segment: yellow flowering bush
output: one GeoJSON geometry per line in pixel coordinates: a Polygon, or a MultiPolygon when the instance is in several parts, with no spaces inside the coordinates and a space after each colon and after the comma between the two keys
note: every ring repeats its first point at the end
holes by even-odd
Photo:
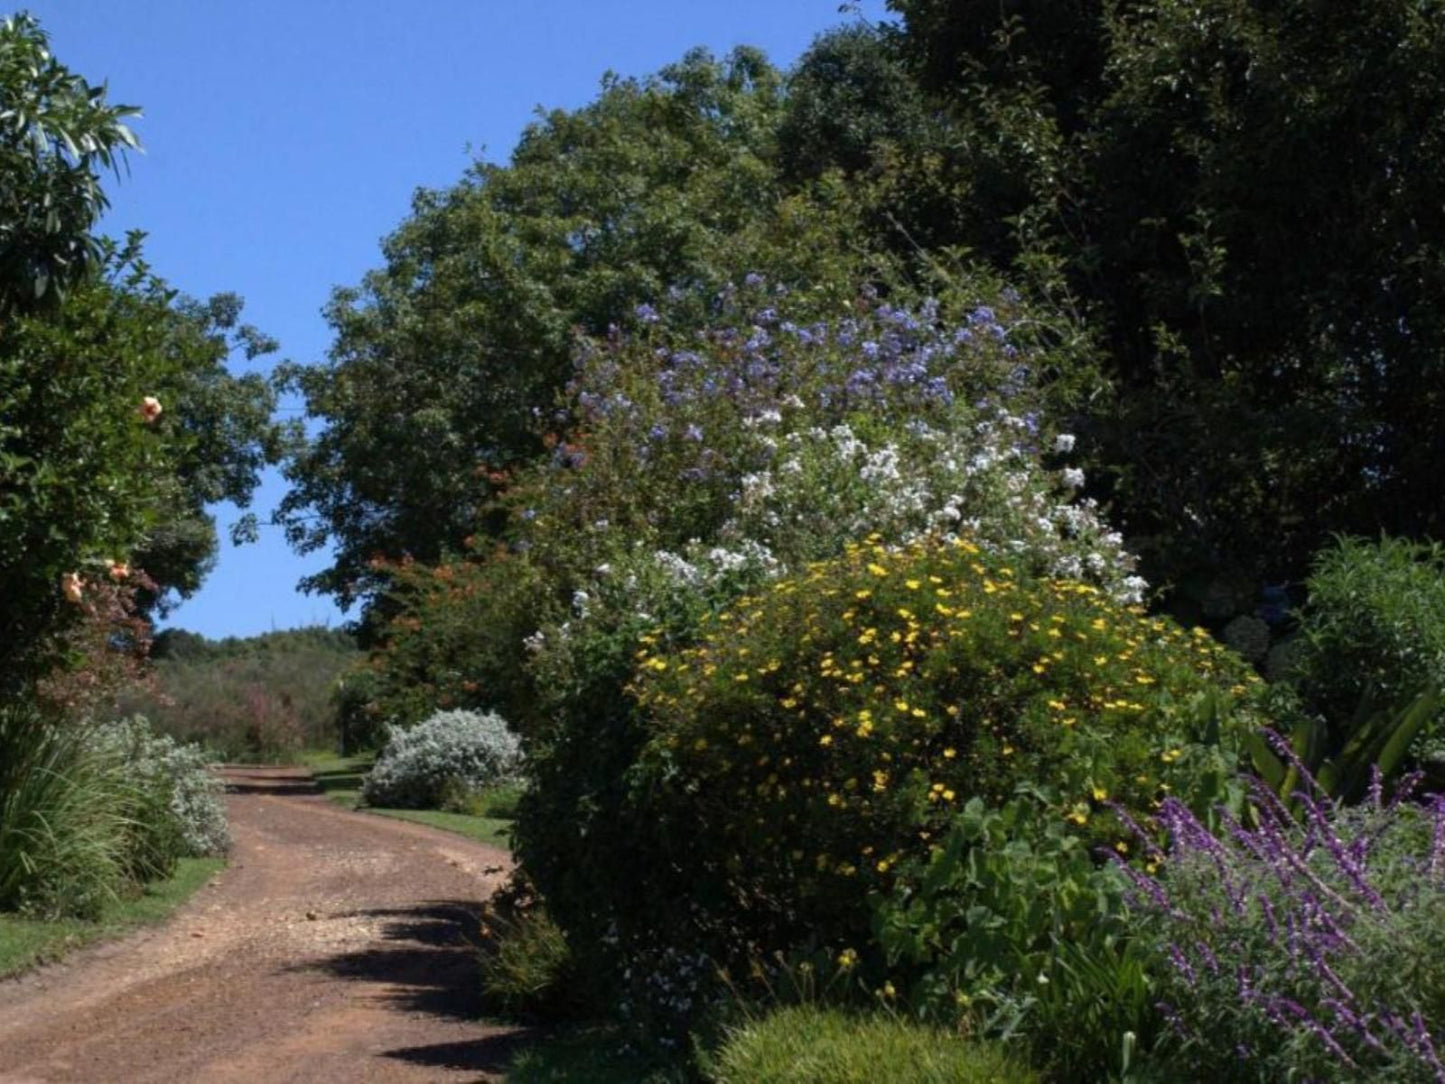
{"type": "Polygon", "coordinates": [[[800,935],[825,940],[858,932],[869,891],[889,892],[901,862],[930,853],[970,798],[1001,805],[1023,789],[1046,796],[1045,813],[1093,846],[1127,852],[1132,838],[1113,810],[1116,804],[1143,821],[1166,794],[1217,796],[1227,786],[1230,747],[1250,726],[1252,673],[1208,635],[1112,602],[1088,584],[1029,578],[965,540],[927,540],[893,551],[871,539],[739,603],[707,622],[695,647],[671,655],[639,650],[633,692],[650,736],[632,785],[634,798],[691,843],[681,860],[705,895],[739,912],[767,950],[800,935]]]}

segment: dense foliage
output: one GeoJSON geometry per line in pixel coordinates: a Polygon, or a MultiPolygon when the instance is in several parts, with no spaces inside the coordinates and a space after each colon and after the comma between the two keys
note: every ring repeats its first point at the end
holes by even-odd
{"type": "Polygon", "coordinates": [[[98,174],[121,167],[126,151],[140,145],[123,121],[140,112],[132,106],[108,104],[104,87],[96,87],[63,66],[50,52],[48,39],[34,18],[23,13],[0,20],[0,225],[0,319],[8,319],[17,311],[53,303],[97,262],[98,248],[89,232],[108,204],[98,174]]]}
{"type": "Polygon", "coordinates": [[[294,486],[280,512],[292,539],[305,551],[334,546],[334,564],[307,582],[347,601],[368,594],[379,583],[372,558],[433,560],[487,523],[481,511],[496,489],[496,472],[540,451],[540,426],[569,375],[574,331],[600,336],[636,304],[656,299],[671,285],[719,284],[755,268],[811,284],[849,282],[861,258],[833,239],[847,217],[847,192],[827,190],[805,208],[784,199],[769,163],[782,99],[781,76],[756,50],[742,49],[720,61],[699,50],[646,80],[607,77],[598,100],[576,111],[551,110],[527,129],[507,166],[480,162],[451,190],[419,192],[411,215],[384,246],[385,267],[368,275],[359,288],[338,289],[327,312],[336,334],[329,363],[288,371],[323,432],[287,469],[294,486]]]}
{"type": "MultiPolygon", "coordinates": [[[[637,689],[648,743],[628,778],[633,855],[587,855],[593,919],[654,945],[678,935],[686,946],[735,963],[808,944],[851,950],[870,941],[870,898],[910,881],[904,896],[930,909],[934,930],[964,918],[949,913],[946,892],[921,888],[941,877],[930,857],[969,801],[1001,805],[1023,788],[1040,796],[1033,818],[1069,827],[1081,838],[1084,863],[1094,845],[1130,851],[1129,831],[1111,811],[1117,806],[1144,820],[1165,794],[1183,794],[1202,808],[1229,795],[1232,749],[1250,724],[1244,696],[1251,678],[1211,640],[1108,603],[1096,589],[1079,583],[1028,580],[961,538],[949,544],[921,543],[899,552],[868,544],[745,599],[704,624],[698,646],[675,654],[639,650],[637,689]],[[689,907],[669,920],[638,899],[662,901],[686,890],[689,907]]],[[[959,949],[949,965],[961,980],[966,964],[977,987],[1003,981],[985,970],[987,954],[959,949]]],[[[947,976],[934,971],[932,993],[953,996],[947,976]]],[[[916,949],[908,963],[924,970],[935,962],[916,949]]],[[[1012,960],[994,955],[1005,975],[1017,974],[1012,960]]]]}
{"type": "Polygon", "coordinates": [[[1118,5],[1089,0],[988,5],[932,0],[892,0],[905,25],[886,42],[908,57],[928,98],[947,118],[935,168],[958,198],[918,204],[917,231],[970,246],[996,263],[1045,252],[1089,308],[1118,391],[1117,408],[1097,415],[1088,450],[1108,469],[1126,533],[1143,555],[1150,578],[1179,583],[1195,599],[1219,578],[1243,580],[1240,609],[1250,610],[1259,585],[1302,577],[1310,555],[1334,531],[1440,536],[1437,475],[1444,447],[1436,394],[1444,332],[1435,303],[1444,273],[1445,12],[1436,0],[1389,0],[1357,11],[1301,0],[1269,4],[1216,0],[1118,5]]]}

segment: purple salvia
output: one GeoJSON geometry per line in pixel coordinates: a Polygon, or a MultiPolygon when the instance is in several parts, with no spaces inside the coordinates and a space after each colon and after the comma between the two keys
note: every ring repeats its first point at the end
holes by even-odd
{"type": "Polygon", "coordinates": [[[1355,1062],[1326,1028],[1298,1002],[1282,997],[1268,999],[1273,1005],[1292,1016],[1320,1039],[1331,1053],[1351,1067],[1355,1067],[1355,1062]]]}
{"type": "Polygon", "coordinates": [[[1338,999],[1330,998],[1322,998],[1320,1002],[1322,1007],[1330,1009],[1339,1021],[1360,1037],[1365,1044],[1377,1052],[1385,1053],[1384,1047],[1369,1029],[1369,1018],[1358,1014],[1346,1004],[1338,999]]]}
{"type": "Polygon", "coordinates": [[[1370,807],[1377,812],[1381,811],[1383,807],[1383,776],[1378,764],[1371,764],[1371,778],[1367,795],[1367,800],[1370,807]]]}
{"type": "Polygon", "coordinates": [[[1349,855],[1345,846],[1338,837],[1324,811],[1318,803],[1308,795],[1301,793],[1300,798],[1308,818],[1318,830],[1317,836],[1329,852],[1336,865],[1371,907],[1378,911],[1389,910],[1384,900],[1365,878],[1362,869],[1349,855]]]}
{"type": "Polygon", "coordinates": [[[1420,1012],[1416,1010],[1413,1014],[1413,1032],[1416,1042],[1416,1050],[1425,1057],[1435,1074],[1437,1082],[1445,1081],[1445,1069],[1437,1053],[1433,1039],[1420,1012]]]}
{"type": "Polygon", "coordinates": [[[1168,946],[1168,955],[1176,970],[1192,985],[1197,984],[1197,975],[1182,951],[1177,945],[1172,944],[1168,946]]]}
{"type": "Polygon", "coordinates": [[[1445,796],[1436,795],[1431,806],[1432,826],[1432,840],[1429,867],[1429,876],[1432,881],[1439,882],[1445,870],[1445,796]]]}

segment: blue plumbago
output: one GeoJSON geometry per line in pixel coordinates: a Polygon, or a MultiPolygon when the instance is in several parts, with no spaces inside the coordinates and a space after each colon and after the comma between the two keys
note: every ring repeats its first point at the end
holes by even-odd
{"type": "Polygon", "coordinates": [[[1133,884],[1132,908],[1165,964],[1160,973],[1161,1009],[1169,1027],[1163,1054],[1191,1079],[1444,1081],[1445,970],[1439,959],[1445,946],[1445,799],[1436,797],[1423,804],[1409,800],[1418,779],[1407,780],[1387,803],[1378,776],[1364,806],[1350,810],[1327,801],[1282,738],[1269,739],[1299,770],[1306,789],[1296,795],[1300,819],[1264,784],[1253,781],[1253,816],[1245,823],[1220,810],[1222,828],[1213,833],[1180,802],[1169,798],[1158,813],[1169,839],[1165,851],[1140,832],[1156,875],[1122,865],[1133,884]]]}

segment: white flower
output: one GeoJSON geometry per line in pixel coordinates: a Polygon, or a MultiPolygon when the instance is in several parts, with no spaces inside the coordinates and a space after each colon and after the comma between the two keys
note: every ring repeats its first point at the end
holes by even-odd
{"type": "Polygon", "coordinates": [[[1057,453],[1066,454],[1072,452],[1075,446],[1076,440],[1074,434],[1064,433],[1057,434],[1054,444],[1054,449],[1057,453]]]}
{"type": "Polygon", "coordinates": [[[545,648],[546,640],[545,633],[539,629],[523,639],[523,647],[530,653],[535,654],[539,653],[545,648]]]}
{"type": "Polygon", "coordinates": [[[1082,487],[1085,481],[1085,477],[1084,473],[1081,469],[1073,468],[1065,468],[1062,473],[1062,482],[1067,487],[1076,489],[1082,487]]]}

